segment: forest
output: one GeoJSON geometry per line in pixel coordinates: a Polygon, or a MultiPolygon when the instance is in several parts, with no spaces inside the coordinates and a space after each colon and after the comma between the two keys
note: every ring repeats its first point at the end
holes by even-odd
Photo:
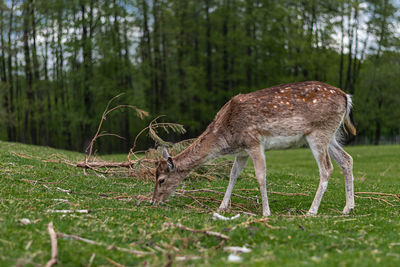
{"type": "MultiPolygon", "coordinates": [[[[98,147],[101,152],[127,152],[131,147],[135,136],[157,116],[166,115],[158,120],[183,124],[187,131],[184,135],[164,134],[169,141],[177,141],[199,135],[212,120],[216,113],[232,96],[288,82],[318,80],[334,85],[353,95],[354,107],[353,115],[358,134],[350,143],[364,144],[400,143],[400,3],[394,0],[128,0],[0,0],[0,140],[10,141],[83,151],[96,131],[104,109],[109,100],[120,93],[124,93],[115,103],[132,105],[149,112],[149,116],[141,120],[132,109],[119,109],[109,115],[102,129],[126,138],[122,140],[111,136],[99,139],[98,147]]],[[[155,144],[143,136],[137,148],[146,148],[155,144]]]]}

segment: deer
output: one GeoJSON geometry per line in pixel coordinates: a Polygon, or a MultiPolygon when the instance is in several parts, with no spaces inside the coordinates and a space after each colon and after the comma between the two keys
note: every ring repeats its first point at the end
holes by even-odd
{"type": "Polygon", "coordinates": [[[354,210],[353,159],[341,146],[341,140],[344,132],[356,135],[356,129],[350,117],[352,109],[352,97],[336,87],[318,81],[309,81],[284,84],[244,94],[236,95],[223,106],[206,129],[191,145],[175,156],[170,156],[166,148],[162,148],[162,159],[158,161],[155,173],[155,186],[151,202],[154,206],[161,204],[168,199],[185,177],[195,168],[212,159],[226,155],[234,155],[235,159],[231,171],[228,185],[218,211],[225,211],[229,208],[230,199],[236,180],[245,166],[249,157],[252,159],[261,194],[262,204],[262,216],[271,216],[267,195],[265,151],[277,149],[286,149],[301,146],[307,144],[311,150],[318,166],[320,179],[317,191],[307,215],[313,216],[317,214],[323,196],[327,188],[329,179],[333,170],[331,158],[340,166],[344,174],[346,201],[342,214],[347,214],[354,210]]]}

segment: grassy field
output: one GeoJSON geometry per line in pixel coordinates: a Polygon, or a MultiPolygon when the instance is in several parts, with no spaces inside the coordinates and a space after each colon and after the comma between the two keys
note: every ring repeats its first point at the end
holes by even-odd
{"type": "MultiPolygon", "coordinates": [[[[355,211],[350,216],[342,216],[340,212],[345,204],[344,179],[337,164],[322,202],[318,217],[307,217],[302,215],[310,206],[319,182],[317,167],[310,151],[306,149],[267,152],[268,184],[269,198],[272,215],[267,221],[256,222],[261,218],[261,205],[252,200],[260,194],[257,190],[257,182],[250,162],[235,186],[235,193],[252,198],[232,197],[233,210],[245,210],[258,216],[243,215],[232,221],[213,220],[212,215],[223,196],[210,192],[192,193],[192,198],[176,194],[167,204],[157,208],[137,198],[115,198],[119,196],[150,196],[153,189],[153,182],[138,181],[124,177],[104,178],[91,173],[85,176],[82,170],[56,161],[61,158],[74,162],[84,159],[82,154],[0,141],[0,266],[31,265],[45,265],[51,256],[51,244],[47,229],[49,222],[53,220],[55,232],[82,237],[95,242],[78,240],[67,236],[58,236],[58,266],[114,266],[172,266],[223,266],[236,264],[228,261],[230,252],[223,250],[229,246],[246,246],[251,252],[238,254],[243,260],[236,265],[267,266],[315,266],[400,266],[400,200],[394,196],[370,194],[357,194],[355,211]],[[222,241],[220,237],[209,236],[202,232],[196,233],[169,226],[179,224],[195,229],[213,231],[228,236],[230,240],[222,241]],[[75,213],[53,213],[52,210],[83,210],[91,210],[88,214],[75,213]],[[23,218],[29,219],[31,223],[23,224],[23,218]],[[146,252],[143,256],[137,255],[137,251],[146,252]],[[281,194],[276,192],[301,194],[281,194]]],[[[345,148],[354,157],[355,191],[400,194],[400,146],[360,146],[345,148]]],[[[188,180],[181,186],[188,190],[205,188],[223,192],[228,182],[228,172],[225,178],[211,181],[206,179],[188,180]]],[[[122,156],[106,156],[107,159],[118,158],[122,156]]],[[[231,217],[238,212],[222,214],[231,217]]]]}

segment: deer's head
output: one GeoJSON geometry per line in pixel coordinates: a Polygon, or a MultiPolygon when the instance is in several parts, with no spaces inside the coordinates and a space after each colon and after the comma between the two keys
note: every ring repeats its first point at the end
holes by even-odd
{"type": "Polygon", "coordinates": [[[177,171],[175,164],[172,158],[168,153],[165,147],[162,148],[163,159],[157,163],[156,174],[156,178],[154,191],[152,199],[152,204],[160,204],[164,202],[175,190],[183,178],[183,175],[177,171]]]}

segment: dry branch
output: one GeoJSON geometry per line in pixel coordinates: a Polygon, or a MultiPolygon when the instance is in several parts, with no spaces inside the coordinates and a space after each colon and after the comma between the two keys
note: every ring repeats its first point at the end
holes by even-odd
{"type": "Polygon", "coordinates": [[[57,235],[53,227],[53,222],[51,221],[48,226],[48,231],[50,236],[51,246],[51,259],[47,262],[46,267],[50,267],[58,263],[57,254],[58,249],[57,246],[57,235]]]}
{"type": "Polygon", "coordinates": [[[261,219],[249,220],[236,225],[232,228],[232,230],[236,229],[238,227],[242,226],[246,226],[250,224],[262,222],[266,225],[264,226],[266,226],[271,229],[280,229],[280,227],[276,227],[271,225],[268,223],[269,219],[270,218],[259,218],[261,219]]]}
{"type": "Polygon", "coordinates": [[[308,194],[302,193],[291,193],[279,192],[273,191],[275,192],[269,192],[272,194],[282,195],[289,196],[308,196],[308,194]]]}
{"type": "Polygon", "coordinates": [[[140,251],[132,249],[128,249],[106,244],[88,239],[75,235],[70,235],[59,232],[58,231],[57,236],[63,238],[71,239],[84,242],[89,244],[101,246],[105,247],[108,249],[112,249],[133,254],[137,256],[143,256],[153,254],[150,252],[140,251]]]}
{"type": "MultiPolygon", "coordinates": [[[[177,192],[179,192],[183,194],[192,193],[203,192],[207,192],[211,193],[224,195],[226,193],[218,191],[209,189],[196,189],[194,190],[177,190],[177,192]]],[[[244,196],[234,193],[232,193],[232,196],[234,196],[245,199],[250,200],[256,200],[256,198],[254,197],[250,197],[244,196]]]]}
{"type": "Polygon", "coordinates": [[[360,198],[374,200],[378,200],[380,203],[381,201],[391,206],[397,206],[393,204],[386,200],[386,199],[374,197],[364,197],[356,195],[355,196],[355,197],[360,198]]]}
{"type": "Polygon", "coordinates": [[[371,194],[376,195],[391,196],[397,198],[395,199],[400,199],[400,194],[385,193],[379,192],[355,192],[356,196],[358,194],[371,194]]]}
{"type": "Polygon", "coordinates": [[[190,228],[179,223],[175,224],[167,222],[168,223],[164,223],[164,227],[174,228],[178,228],[183,230],[197,233],[201,233],[210,236],[214,236],[220,238],[224,240],[229,240],[230,238],[230,237],[220,233],[212,231],[195,229],[191,228],[190,228]]]}
{"type": "Polygon", "coordinates": [[[137,162],[132,160],[133,161],[119,162],[92,162],[82,161],[77,163],[76,165],[77,167],[86,168],[98,168],[102,167],[113,168],[119,167],[124,168],[130,168],[137,162]]]}
{"type": "Polygon", "coordinates": [[[106,257],[106,260],[114,266],[119,267],[125,267],[125,265],[122,265],[109,258],[106,257]]]}
{"type": "Polygon", "coordinates": [[[89,262],[87,266],[87,267],[91,267],[92,264],[96,255],[95,253],[92,253],[91,258],[90,256],[89,262]]]}
{"type": "Polygon", "coordinates": [[[120,196],[112,197],[112,199],[119,199],[134,198],[141,200],[151,200],[151,197],[147,196],[139,195],[131,195],[129,196],[120,196]]]}
{"type": "Polygon", "coordinates": [[[107,115],[116,110],[120,108],[129,108],[134,109],[137,113],[138,117],[142,119],[147,116],[148,116],[148,112],[145,111],[138,108],[134,106],[128,105],[118,105],[110,109],[109,108],[112,101],[124,94],[122,93],[112,98],[108,103],[104,111],[96,133],[92,139],[86,151],[90,151],[88,152],[88,156],[86,159],[87,162],[91,156],[92,156],[94,143],[97,139],[98,138],[105,135],[114,135],[115,137],[115,134],[104,133],[100,133],[101,128],[104,121],[107,117],[107,115]]]}

